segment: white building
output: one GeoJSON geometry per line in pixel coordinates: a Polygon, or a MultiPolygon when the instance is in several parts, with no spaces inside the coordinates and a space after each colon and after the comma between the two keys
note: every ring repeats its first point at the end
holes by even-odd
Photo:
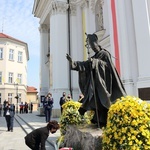
{"type": "Polygon", "coordinates": [[[18,100],[18,103],[27,101],[26,100],[27,88],[27,62],[29,59],[28,47],[26,43],[21,41],[2,33],[0,33],[0,103],[2,103],[5,101],[3,100],[8,100],[12,103],[17,104],[17,99],[15,98],[18,94],[19,97],[18,100]]]}
{"type": "Polygon", "coordinates": [[[150,65],[149,53],[150,45],[150,0],[58,0],[34,0],[33,13],[35,17],[40,18],[39,26],[41,45],[41,61],[40,65],[41,69],[40,74],[40,95],[43,96],[48,92],[52,92],[55,102],[55,109],[59,108],[59,99],[63,92],[72,93],[73,99],[77,99],[79,94],[78,77],[77,72],[70,72],[68,62],[65,56],[67,52],[72,56],[73,60],[87,60],[87,52],[85,46],[85,41],[86,37],[85,32],[91,34],[95,32],[98,36],[100,45],[108,50],[112,54],[114,63],[120,75],[126,89],[128,95],[138,96],[143,99],[150,100],[150,72],[147,66],[150,65]]]}

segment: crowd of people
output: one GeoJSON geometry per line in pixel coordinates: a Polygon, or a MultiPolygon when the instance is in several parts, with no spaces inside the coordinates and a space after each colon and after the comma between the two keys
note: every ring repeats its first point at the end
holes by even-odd
{"type": "MultiPolygon", "coordinates": [[[[0,114],[2,117],[2,110],[3,112],[3,116],[5,117],[8,131],[13,131],[13,124],[15,112],[15,105],[10,103],[10,102],[5,100],[3,104],[4,105],[0,105],[0,114]]],[[[54,100],[51,93],[48,93],[45,97],[43,101],[43,105],[45,117],[46,124],[47,123],[51,121],[52,111],[54,100]]],[[[24,102],[26,103],[21,102],[19,106],[19,113],[21,114],[25,113],[26,114],[30,112],[31,114],[33,110],[33,105],[32,101],[31,103],[24,102]]],[[[62,105],[66,102],[72,100],[71,94],[66,95],[66,92],[63,92],[62,96],[60,97],[60,101],[59,101],[61,113],[62,113],[63,109],[62,110],[62,105]]],[[[80,94],[79,97],[78,102],[80,102],[82,103],[83,96],[84,98],[83,94],[80,94]]]]}
{"type": "MultiPolygon", "coordinates": [[[[45,120],[47,123],[51,120],[52,112],[54,101],[53,96],[52,98],[52,93],[47,93],[49,94],[46,94],[42,102],[43,108],[44,110],[45,120]]],[[[68,94],[67,96],[66,92],[63,92],[61,98],[60,96],[59,106],[60,104],[61,115],[63,110],[62,105],[66,102],[72,100],[72,98],[71,94],[68,94]]],[[[79,97],[78,102],[81,102],[81,104],[84,97],[83,94],[80,94],[79,97]]]]}
{"type": "Polygon", "coordinates": [[[29,105],[26,101],[23,105],[23,102],[21,102],[20,106],[19,104],[20,110],[20,114],[27,113],[30,111],[31,114],[33,110],[33,105],[32,101],[29,105]],[[29,110],[29,111],[28,112],[28,110],[29,110]]]}
{"type": "MultiPolygon", "coordinates": [[[[3,104],[0,104],[0,116],[4,116],[5,118],[7,127],[7,131],[9,131],[13,132],[14,120],[15,112],[19,113],[18,112],[17,110],[16,112],[15,105],[9,101],[5,100],[4,100],[3,104]]],[[[23,113],[28,113],[28,111],[29,109],[31,114],[33,110],[33,106],[32,101],[29,105],[26,101],[24,105],[22,101],[20,105],[19,104],[20,110],[20,114],[23,113]]]]}

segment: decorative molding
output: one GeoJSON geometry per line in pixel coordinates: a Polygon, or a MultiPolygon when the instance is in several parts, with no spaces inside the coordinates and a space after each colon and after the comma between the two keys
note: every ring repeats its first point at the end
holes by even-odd
{"type": "Polygon", "coordinates": [[[125,84],[133,84],[133,82],[134,84],[133,79],[124,79],[121,81],[125,84]]]}
{"type": "Polygon", "coordinates": [[[54,1],[54,0],[51,2],[50,13],[51,15],[56,14],[62,14],[66,13],[66,12],[69,8],[70,6],[70,11],[71,9],[70,13],[71,11],[71,15],[75,15],[76,13],[76,5],[74,3],[70,3],[70,5],[65,2],[58,1],[54,1]]]}
{"type": "Polygon", "coordinates": [[[72,3],[70,3],[71,16],[72,15],[76,15],[76,10],[77,12],[76,8],[76,5],[72,3]]]}
{"type": "Polygon", "coordinates": [[[99,2],[99,3],[101,6],[101,8],[104,4],[104,0],[89,0],[89,6],[93,13],[95,13],[95,8],[97,3],[99,2]]]}
{"type": "Polygon", "coordinates": [[[144,81],[150,81],[150,76],[144,76],[142,77],[138,77],[138,82],[142,82],[141,81],[143,82],[144,81]]]}
{"type": "Polygon", "coordinates": [[[46,3],[45,4],[43,7],[42,14],[40,18],[40,22],[38,23],[43,24],[50,11],[51,5],[51,0],[50,0],[46,3]]]}
{"type": "Polygon", "coordinates": [[[88,6],[88,0],[71,0],[71,3],[74,3],[79,6],[83,8],[88,6]]]}
{"type": "Polygon", "coordinates": [[[39,30],[42,34],[42,32],[47,33],[48,31],[48,26],[45,24],[41,24],[39,28],[39,30]]]}
{"type": "Polygon", "coordinates": [[[137,88],[143,88],[150,87],[150,76],[144,76],[142,77],[138,77],[137,84],[137,88]]]}
{"type": "Polygon", "coordinates": [[[95,8],[96,0],[90,0],[89,6],[93,13],[95,13],[95,8]]]}
{"type": "Polygon", "coordinates": [[[97,0],[95,4],[95,13],[94,11],[95,15],[95,19],[96,27],[96,31],[100,31],[104,29],[104,27],[103,23],[104,25],[103,20],[103,4],[104,4],[103,0],[97,0]]]}
{"type": "Polygon", "coordinates": [[[77,3],[77,1],[84,1],[82,0],[70,0],[70,3],[77,3]]]}
{"type": "Polygon", "coordinates": [[[66,13],[66,11],[68,8],[68,4],[63,2],[53,1],[52,1],[51,5],[52,9],[52,13],[66,13]]]}

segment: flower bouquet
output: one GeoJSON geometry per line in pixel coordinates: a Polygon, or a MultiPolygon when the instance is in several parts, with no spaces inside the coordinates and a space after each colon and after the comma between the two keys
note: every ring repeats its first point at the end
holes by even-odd
{"type": "Polygon", "coordinates": [[[111,106],[108,113],[107,124],[106,128],[104,128],[103,135],[103,142],[102,140],[103,146],[103,150],[149,150],[150,148],[150,104],[138,98],[130,96],[125,96],[127,97],[122,97],[118,99],[116,103],[112,105],[111,106]]]}

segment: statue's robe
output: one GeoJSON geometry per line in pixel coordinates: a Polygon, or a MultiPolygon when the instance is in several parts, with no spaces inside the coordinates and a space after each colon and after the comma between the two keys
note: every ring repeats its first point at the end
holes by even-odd
{"type": "Polygon", "coordinates": [[[107,50],[101,49],[99,52],[95,53],[91,60],[83,61],[73,61],[71,65],[71,69],[79,72],[79,83],[80,89],[84,96],[82,107],[85,110],[93,110],[95,111],[95,115],[93,119],[95,123],[99,120],[100,123],[102,123],[106,124],[108,110],[112,103],[113,103],[117,100],[116,99],[126,95],[126,92],[124,87],[111,59],[111,55],[110,54],[107,50]],[[97,119],[96,113],[96,106],[97,104],[97,110],[99,119],[98,117],[97,119]],[[96,105],[95,106],[95,102],[94,95],[96,99],[96,105]],[[93,84],[92,81],[92,75],[93,77],[93,84]],[[94,89],[95,91],[95,96],[94,93],[94,89]]]}

